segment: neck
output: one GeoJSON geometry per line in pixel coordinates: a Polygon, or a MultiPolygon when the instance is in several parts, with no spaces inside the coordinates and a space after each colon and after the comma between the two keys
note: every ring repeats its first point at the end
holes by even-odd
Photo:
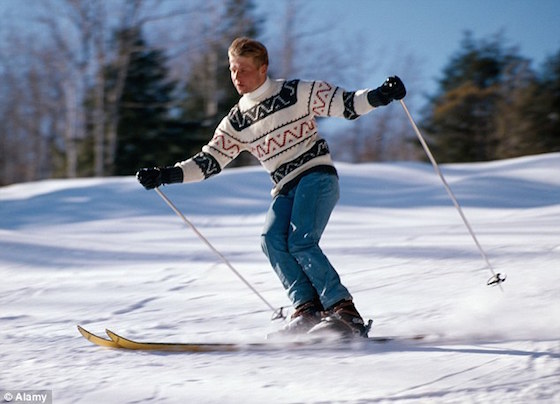
{"type": "Polygon", "coordinates": [[[267,76],[265,80],[258,88],[253,91],[249,93],[244,94],[244,96],[248,98],[253,100],[257,99],[265,93],[269,88],[271,84],[271,79],[267,76]]]}

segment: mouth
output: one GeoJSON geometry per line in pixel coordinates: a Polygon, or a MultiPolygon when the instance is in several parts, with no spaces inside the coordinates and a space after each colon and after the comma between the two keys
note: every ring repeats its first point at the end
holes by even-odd
{"type": "Polygon", "coordinates": [[[245,92],[245,88],[247,88],[242,84],[238,83],[234,83],[234,85],[239,94],[243,94],[245,92]]]}

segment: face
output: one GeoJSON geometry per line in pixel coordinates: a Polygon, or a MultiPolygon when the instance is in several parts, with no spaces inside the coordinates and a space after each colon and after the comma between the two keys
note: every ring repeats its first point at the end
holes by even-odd
{"type": "Polygon", "coordinates": [[[229,65],[231,76],[231,80],[237,91],[241,95],[252,92],[262,85],[265,82],[267,74],[267,65],[258,66],[255,62],[253,58],[241,56],[229,56],[229,65]]]}

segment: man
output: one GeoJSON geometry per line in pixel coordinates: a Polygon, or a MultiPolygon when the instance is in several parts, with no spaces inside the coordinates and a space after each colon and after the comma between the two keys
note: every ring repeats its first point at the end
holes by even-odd
{"type": "Polygon", "coordinates": [[[406,95],[406,88],[397,76],[389,77],[378,89],[349,92],[323,81],[273,80],[268,77],[268,53],[263,43],[243,37],[234,40],[228,50],[229,64],[232,82],[241,97],[239,101],[219,124],[210,142],[197,155],[172,167],[140,169],[136,177],[147,190],[164,184],[199,181],[218,173],[243,150],[250,151],[269,173],[274,184],[271,193],[273,198],[266,218],[261,240],[262,248],[296,309],[282,333],[311,333],[326,329],[336,331],[346,336],[358,336],[367,337],[368,329],[353,303],[352,296],[342,283],[337,272],[319,247],[319,241],[339,196],[338,176],[332,161],[326,141],[318,136],[315,116],[334,116],[352,119],[406,95]]]}

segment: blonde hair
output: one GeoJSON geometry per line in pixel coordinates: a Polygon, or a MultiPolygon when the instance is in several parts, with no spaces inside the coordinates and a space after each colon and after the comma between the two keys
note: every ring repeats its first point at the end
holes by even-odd
{"type": "Polygon", "coordinates": [[[246,37],[237,37],[231,44],[228,50],[228,55],[231,57],[235,57],[239,56],[244,57],[252,57],[258,66],[267,65],[269,64],[267,48],[260,42],[250,38],[246,37]]]}

